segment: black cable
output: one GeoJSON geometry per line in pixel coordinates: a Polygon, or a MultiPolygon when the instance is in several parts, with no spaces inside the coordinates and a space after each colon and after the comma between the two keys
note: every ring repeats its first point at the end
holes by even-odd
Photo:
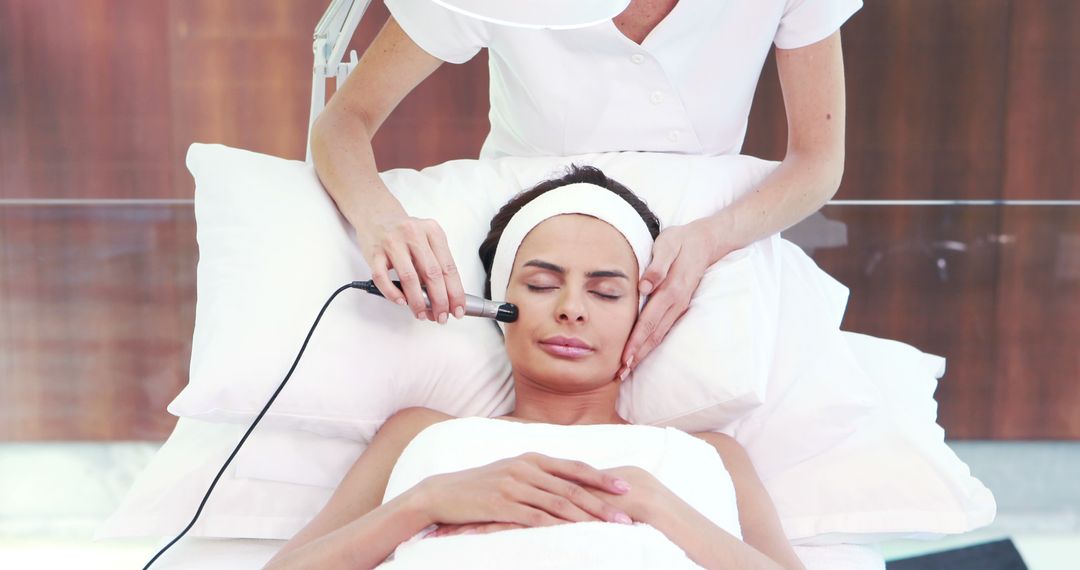
{"type": "Polygon", "coordinates": [[[324,313],[335,297],[343,291],[350,288],[359,288],[356,281],[337,289],[328,299],[320,311],[306,337],[293,364],[284,379],[257,416],[214,478],[191,521],[181,533],[165,546],[144,566],[142,570],[148,570],[155,561],[186,534],[194,525],[206,504],[213,490],[227,468],[256,426],[266,413],[281,391],[293,373],[315,329],[324,313]]]}

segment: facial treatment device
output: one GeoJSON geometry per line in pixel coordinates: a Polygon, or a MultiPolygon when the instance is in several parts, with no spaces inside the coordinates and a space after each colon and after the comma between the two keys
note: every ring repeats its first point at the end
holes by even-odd
{"type": "MultiPolygon", "coordinates": [[[[470,316],[491,318],[504,323],[514,322],[518,316],[518,310],[516,306],[510,303],[500,303],[479,297],[466,294],[465,298],[464,315],[470,316]]],[[[351,287],[358,288],[377,296],[384,297],[372,280],[368,281],[356,281],[351,283],[351,287]]],[[[425,305],[429,310],[432,304],[424,292],[425,305]]],[[[401,282],[393,281],[394,285],[402,289],[401,282]]]]}

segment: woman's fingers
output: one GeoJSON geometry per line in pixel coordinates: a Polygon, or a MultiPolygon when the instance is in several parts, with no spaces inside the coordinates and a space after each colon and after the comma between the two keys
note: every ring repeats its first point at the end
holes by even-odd
{"type": "Polygon", "coordinates": [[[474,523],[459,525],[442,525],[422,538],[426,538],[467,534],[487,534],[507,530],[526,528],[524,525],[513,523],[492,522],[490,523],[474,523]]]}
{"type": "Polygon", "coordinates": [[[597,499],[580,487],[570,482],[571,486],[576,487],[576,491],[554,485],[549,485],[558,488],[556,492],[549,492],[541,487],[526,484],[520,486],[514,492],[513,499],[520,503],[532,506],[545,512],[558,519],[568,522],[580,522],[602,520],[607,520],[603,512],[605,506],[597,499]],[[594,500],[589,503],[600,503],[591,505],[592,511],[600,512],[599,516],[595,516],[577,503],[587,503],[579,495],[587,495],[594,500]]]}
{"type": "Polygon", "coordinates": [[[546,494],[543,498],[547,503],[530,503],[566,520],[575,522],[596,521],[615,522],[624,523],[629,522],[630,518],[625,512],[605,502],[576,483],[547,473],[542,473],[539,478],[534,484],[537,490],[546,494]],[[574,507],[569,509],[568,504],[574,507]]]}
{"type": "Polygon", "coordinates": [[[533,461],[546,472],[568,480],[575,481],[615,494],[623,494],[631,489],[626,481],[597,469],[581,461],[553,458],[534,452],[525,454],[522,457],[533,461]]]}

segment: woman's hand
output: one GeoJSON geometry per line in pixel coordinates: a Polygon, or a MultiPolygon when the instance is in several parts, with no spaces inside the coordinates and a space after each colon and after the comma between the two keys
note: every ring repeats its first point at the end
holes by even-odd
{"type": "Polygon", "coordinates": [[[664,485],[645,469],[634,466],[623,466],[602,470],[606,474],[627,481],[631,488],[629,492],[616,495],[602,490],[588,489],[594,496],[626,512],[634,522],[651,523],[654,517],[659,511],[670,492],[664,485]]]}
{"type": "Polygon", "coordinates": [[[705,218],[680,226],[673,226],[662,231],[654,243],[652,261],[646,269],[639,284],[639,290],[649,298],[624,348],[621,361],[624,365],[618,374],[622,378],[646,357],[663,340],[674,324],[685,312],[696,289],[709,265],[720,257],[709,219],[705,218]]]}
{"type": "Polygon", "coordinates": [[[372,270],[373,281],[387,299],[409,308],[416,317],[445,324],[450,313],[461,319],[464,315],[465,298],[461,279],[449,249],[444,232],[435,220],[410,217],[402,214],[394,214],[378,220],[372,220],[364,232],[356,232],[363,255],[372,270]],[[388,273],[391,268],[397,272],[404,294],[392,282],[388,273]],[[423,284],[431,304],[430,311],[426,308],[421,289],[423,284]]]}
{"type": "Polygon", "coordinates": [[[596,469],[582,462],[553,458],[537,453],[527,453],[517,457],[505,459],[478,468],[428,477],[416,487],[429,520],[440,525],[461,525],[475,523],[509,523],[530,527],[597,520],[630,523],[630,516],[593,493],[598,490],[615,498],[631,490],[631,486],[616,476],[596,469]]]}
{"type": "MultiPolygon", "coordinates": [[[[623,466],[600,471],[605,474],[626,481],[632,490],[624,493],[613,493],[595,488],[587,488],[588,492],[598,499],[626,513],[633,522],[650,522],[661,506],[661,498],[667,490],[657,479],[646,470],[632,466],[623,466]]],[[[479,522],[462,524],[442,524],[423,537],[430,538],[468,534],[487,534],[507,530],[527,528],[524,524],[497,522],[479,522]]]]}

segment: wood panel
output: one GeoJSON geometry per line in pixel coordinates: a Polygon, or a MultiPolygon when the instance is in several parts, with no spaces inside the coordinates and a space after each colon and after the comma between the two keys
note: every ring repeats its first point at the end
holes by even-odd
{"type": "Polygon", "coordinates": [[[196,249],[193,212],[189,206],[0,206],[0,404],[0,440],[163,439],[176,422],[163,408],[186,384],[194,322],[196,249]]]}
{"type": "Polygon", "coordinates": [[[172,178],[171,95],[168,84],[167,4],[142,0],[8,0],[0,3],[0,198],[140,197],[170,195],[172,178]]]}
{"type": "MultiPolygon", "coordinates": [[[[1001,337],[995,360],[1002,379],[992,387],[996,421],[985,436],[1010,439],[1043,438],[1080,438],[1080,208],[1050,208],[1035,216],[1024,209],[1004,208],[1000,233],[1012,244],[1002,249],[997,319],[1001,337]]],[[[1014,199],[1080,199],[1080,34],[1080,3],[1070,0],[1013,2],[1009,44],[1003,197],[1014,199]]]]}
{"type": "MultiPolygon", "coordinates": [[[[867,2],[842,29],[847,97],[847,150],[844,180],[836,197],[842,199],[996,198],[1000,195],[1009,27],[1009,2],[1005,0],[906,0],[897,2],[867,2]]],[[[774,56],[769,57],[755,96],[744,153],[776,160],[783,158],[786,141],[786,119],[774,56]]]]}
{"type": "Polygon", "coordinates": [[[827,206],[823,212],[830,219],[846,224],[847,247],[815,251],[814,259],[824,270],[851,289],[842,329],[897,340],[947,359],[947,369],[936,394],[939,402],[939,419],[950,437],[963,439],[993,434],[996,425],[993,387],[1006,379],[994,362],[1000,340],[997,320],[999,247],[986,236],[994,236],[999,223],[1000,210],[993,207],[895,207],[827,206]]]}
{"type": "MultiPolygon", "coordinates": [[[[299,160],[304,154],[310,89],[311,33],[327,2],[321,0],[0,0],[0,198],[191,198],[193,190],[183,154],[193,141],[218,142],[299,160]]],[[[1076,164],[1080,164],[1080,85],[1080,3],[1067,0],[903,0],[869,3],[843,28],[848,100],[848,161],[838,199],[983,198],[1079,198],[1076,164]]],[[[1077,228],[1076,210],[1044,211],[987,208],[968,210],[850,210],[837,214],[862,241],[818,253],[819,262],[854,290],[845,328],[898,339],[949,357],[949,371],[938,393],[943,421],[953,438],[1080,438],[1078,385],[1077,228]],[[990,235],[1014,241],[968,253],[938,252],[950,264],[950,280],[942,281],[931,255],[943,240],[975,245],[990,235]],[[870,273],[865,264],[884,254],[870,273]]],[[[0,209],[0,439],[161,439],[173,425],[163,408],[186,378],[193,315],[194,244],[191,218],[151,221],[61,210],[29,212],[0,209]]],[[[418,167],[476,155],[488,128],[487,61],[484,53],[463,66],[446,64],[404,100],[375,137],[376,159],[381,168],[418,167]]],[[[774,60],[770,56],[755,98],[744,152],[779,160],[786,144],[786,124],[774,60]]],[[[387,17],[386,8],[375,1],[351,45],[362,51],[387,17]]]]}

